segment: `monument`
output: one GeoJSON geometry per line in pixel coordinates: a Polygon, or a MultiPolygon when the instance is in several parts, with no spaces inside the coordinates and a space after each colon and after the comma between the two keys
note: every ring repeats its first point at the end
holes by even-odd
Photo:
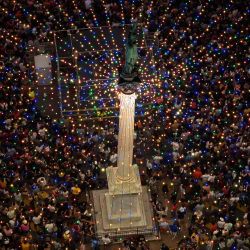
{"type": "Polygon", "coordinates": [[[136,90],[140,81],[138,70],[138,55],[136,41],[137,24],[133,23],[129,32],[126,47],[125,60],[125,64],[119,76],[118,88],[120,91],[119,97],[120,103],[119,130],[118,139],[118,150],[117,167],[110,166],[106,169],[108,184],[108,190],[99,190],[93,191],[94,202],[97,233],[100,236],[109,233],[110,236],[133,234],[153,234],[154,228],[154,223],[151,205],[147,187],[143,187],[141,184],[138,166],[133,164],[133,149],[134,125],[136,90]]]}

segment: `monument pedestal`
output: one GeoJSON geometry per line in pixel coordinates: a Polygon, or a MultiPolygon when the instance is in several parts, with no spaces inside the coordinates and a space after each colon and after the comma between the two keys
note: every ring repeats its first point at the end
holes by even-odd
{"type": "Polygon", "coordinates": [[[110,237],[119,237],[123,236],[143,234],[147,238],[152,239],[156,239],[157,235],[157,232],[153,215],[153,212],[150,200],[150,196],[148,192],[147,187],[142,186],[142,191],[140,194],[110,195],[107,189],[105,190],[94,190],[92,194],[94,202],[94,206],[96,226],[96,234],[100,237],[104,236],[105,234],[109,234],[110,237]]]}
{"type": "Polygon", "coordinates": [[[104,229],[117,229],[133,227],[140,227],[146,225],[145,214],[142,199],[142,188],[140,180],[139,171],[138,166],[135,165],[131,167],[130,176],[125,180],[121,180],[117,174],[118,167],[110,167],[106,169],[109,189],[107,193],[105,193],[105,201],[106,209],[102,210],[107,212],[107,217],[109,221],[109,225],[104,225],[104,229]]]}
{"type": "MultiPolygon", "coordinates": [[[[105,197],[107,212],[108,218],[112,223],[116,223],[118,222],[123,227],[127,226],[125,224],[141,221],[143,214],[141,200],[141,194],[134,194],[112,195],[108,194],[110,193],[105,193],[105,197]]],[[[145,225],[145,222],[140,224],[145,225]]]]}

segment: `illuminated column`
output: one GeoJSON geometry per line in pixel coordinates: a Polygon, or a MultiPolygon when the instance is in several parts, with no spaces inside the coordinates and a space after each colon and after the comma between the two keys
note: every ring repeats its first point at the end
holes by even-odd
{"type": "Polygon", "coordinates": [[[109,195],[128,194],[142,193],[140,177],[139,173],[139,169],[137,165],[133,165],[133,149],[134,127],[135,105],[136,93],[129,93],[129,94],[121,92],[119,95],[120,103],[119,127],[118,140],[118,144],[117,167],[113,167],[111,166],[106,169],[107,176],[109,188],[109,195]]]}
{"type": "Polygon", "coordinates": [[[134,177],[134,172],[132,168],[133,154],[133,148],[134,126],[135,103],[136,96],[135,93],[128,95],[122,93],[119,95],[120,103],[120,110],[119,123],[118,146],[118,154],[117,167],[116,177],[121,181],[128,181],[134,177]]]}

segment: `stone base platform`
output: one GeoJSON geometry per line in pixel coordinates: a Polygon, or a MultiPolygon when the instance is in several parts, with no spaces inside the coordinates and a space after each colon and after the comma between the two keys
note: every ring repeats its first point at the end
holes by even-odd
{"type": "Polygon", "coordinates": [[[134,194],[128,195],[130,194],[125,194],[124,199],[119,195],[110,195],[107,190],[96,190],[92,191],[92,194],[94,202],[94,207],[96,226],[96,233],[98,237],[102,237],[106,234],[113,238],[124,236],[135,235],[143,234],[146,237],[153,238],[158,236],[155,224],[153,217],[153,212],[148,191],[146,186],[142,186],[142,193],[138,194],[139,195],[134,194]],[[130,219],[126,213],[126,212],[118,218],[118,214],[121,212],[118,203],[124,200],[125,205],[128,201],[134,203],[133,210],[130,212],[135,214],[131,214],[130,219]],[[115,206],[110,206],[112,202],[114,204],[118,202],[115,206]]]}
{"type": "Polygon", "coordinates": [[[104,202],[102,196],[100,197],[101,201],[101,208],[104,213],[102,216],[105,217],[107,212],[109,224],[104,224],[104,229],[117,229],[117,225],[120,228],[129,228],[131,224],[137,227],[146,226],[145,213],[144,208],[141,197],[141,194],[130,194],[110,195],[109,193],[105,193],[104,202]]]}

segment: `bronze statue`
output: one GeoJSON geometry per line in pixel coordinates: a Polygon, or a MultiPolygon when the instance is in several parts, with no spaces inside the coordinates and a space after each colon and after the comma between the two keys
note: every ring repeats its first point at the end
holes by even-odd
{"type": "Polygon", "coordinates": [[[137,33],[137,24],[133,23],[130,29],[126,46],[125,60],[125,64],[120,75],[119,81],[118,85],[122,92],[126,94],[131,94],[135,92],[137,85],[137,84],[141,82],[139,77],[138,68],[139,70],[138,59],[138,54],[136,40],[137,36],[136,31],[137,33]]]}

